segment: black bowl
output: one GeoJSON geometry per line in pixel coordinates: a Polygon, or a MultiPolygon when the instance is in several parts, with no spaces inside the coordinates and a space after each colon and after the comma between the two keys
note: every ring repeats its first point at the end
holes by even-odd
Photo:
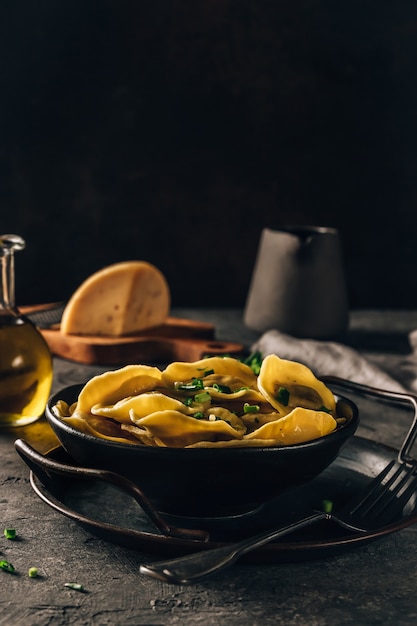
{"type": "Polygon", "coordinates": [[[60,399],[70,404],[76,401],[83,385],[74,385],[61,390],[50,398],[46,407],[47,420],[64,448],[75,461],[84,466],[110,470],[133,480],[144,492],[160,512],[184,516],[216,516],[236,515],[254,510],[287,488],[303,483],[315,477],[335,459],[344,443],[353,435],[359,424],[358,408],[351,400],[336,395],[338,416],[347,418],[346,423],[330,434],[309,442],[290,446],[231,448],[163,448],[113,442],[80,432],[54,415],[52,408],[60,399]]]}

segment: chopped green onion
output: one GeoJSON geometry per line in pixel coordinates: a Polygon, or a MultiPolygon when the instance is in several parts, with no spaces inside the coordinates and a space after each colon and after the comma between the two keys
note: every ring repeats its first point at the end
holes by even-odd
{"type": "Polygon", "coordinates": [[[36,567],[30,567],[28,571],[28,576],[31,578],[36,578],[38,575],[38,568],[36,567]]]}
{"type": "Polygon", "coordinates": [[[184,398],[182,401],[185,406],[189,406],[191,405],[193,401],[192,397],[189,396],[189,397],[184,398]]]}
{"type": "Polygon", "coordinates": [[[203,374],[204,377],[208,376],[215,373],[214,369],[207,369],[209,370],[205,370],[203,374]]]}
{"type": "Polygon", "coordinates": [[[194,397],[194,401],[197,403],[202,403],[209,402],[211,401],[211,397],[209,393],[210,392],[205,391],[204,392],[196,394],[194,397]]]}
{"type": "Polygon", "coordinates": [[[9,562],[4,560],[1,560],[0,563],[0,568],[8,572],[13,573],[15,570],[14,566],[9,562]]]}
{"type": "Polygon", "coordinates": [[[290,393],[289,392],[285,387],[279,387],[278,391],[276,395],[276,399],[283,405],[286,406],[288,405],[290,393]]]}
{"type": "Polygon", "coordinates": [[[82,584],[74,583],[75,582],[71,582],[69,583],[65,583],[64,585],[65,587],[79,591],[84,591],[84,588],[82,584]]]}
{"type": "Polygon", "coordinates": [[[4,535],[7,539],[11,539],[12,540],[16,538],[16,530],[12,528],[5,528],[4,531],[4,535]]]}
{"type": "Polygon", "coordinates": [[[325,499],[322,502],[323,511],[326,513],[331,513],[333,508],[333,502],[330,500],[325,499]]]}
{"type": "Polygon", "coordinates": [[[249,356],[242,360],[242,362],[249,366],[256,375],[259,375],[263,359],[261,352],[257,351],[253,352],[249,356]]]}
{"type": "Polygon", "coordinates": [[[204,387],[203,380],[200,378],[194,378],[189,382],[175,382],[174,386],[176,390],[185,391],[193,391],[201,389],[205,388],[204,387]]]}
{"type": "Polygon", "coordinates": [[[222,393],[228,394],[232,393],[232,391],[230,387],[226,385],[222,385],[217,383],[213,383],[213,388],[222,393]]]}
{"type": "Polygon", "coordinates": [[[258,413],[260,409],[260,406],[258,405],[251,405],[248,403],[244,403],[243,407],[244,413],[258,413]]]}
{"type": "Polygon", "coordinates": [[[200,411],[199,411],[195,413],[191,416],[194,417],[196,419],[204,419],[205,417],[204,413],[200,411]]]}
{"type": "Polygon", "coordinates": [[[331,409],[329,409],[323,405],[318,409],[318,411],[322,411],[330,414],[331,413],[331,409]]]}

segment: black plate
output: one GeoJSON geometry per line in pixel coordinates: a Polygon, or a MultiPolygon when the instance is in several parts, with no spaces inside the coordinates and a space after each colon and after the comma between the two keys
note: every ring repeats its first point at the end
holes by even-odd
{"type": "MultiPolygon", "coordinates": [[[[321,509],[322,499],[333,500],[335,511],[349,499],[357,489],[361,489],[391,460],[397,457],[398,451],[360,437],[353,437],[346,445],[337,459],[320,475],[305,485],[289,490],[264,506],[245,515],[226,518],[183,518],[170,516],[170,521],[180,526],[204,528],[210,530],[210,538],[208,542],[170,537],[160,534],[131,497],[102,482],[62,478],[54,474],[46,487],[31,471],[30,478],[32,487],[37,495],[50,506],[64,515],[76,521],[93,534],[111,542],[145,552],[171,556],[189,553],[231,542],[275,524],[286,523],[310,513],[315,509],[321,509]]],[[[244,560],[258,563],[299,561],[326,557],[380,538],[417,522],[417,492],[400,516],[393,523],[365,534],[353,533],[341,529],[330,521],[325,521],[266,545],[245,556],[244,560]]],[[[74,462],[60,446],[47,455],[62,462],[74,462]]]]}

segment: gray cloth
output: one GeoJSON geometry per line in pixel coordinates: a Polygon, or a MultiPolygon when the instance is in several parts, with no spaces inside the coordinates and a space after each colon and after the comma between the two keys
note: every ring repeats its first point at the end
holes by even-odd
{"type": "MultiPolygon", "coordinates": [[[[252,346],[252,350],[261,352],[264,357],[270,354],[275,354],[281,358],[302,363],[310,368],[316,376],[337,376],[355,382],[391,391],[403,393],[408,391],[399,381],[393,378],[385,371],[350,347],[333,341],[326,341],[307,339],[299,339],[275,330],[271,330],[264,333],[252,346]]],[[[417,330],[415,339],[417,345],[417,330]]]]}

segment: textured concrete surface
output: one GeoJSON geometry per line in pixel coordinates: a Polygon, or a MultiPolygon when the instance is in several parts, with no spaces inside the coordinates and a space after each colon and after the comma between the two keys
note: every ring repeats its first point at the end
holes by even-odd
{"type": "MultiPolygon", "coordinates": [[[[17,529],[18,538],[15,542],[0,536],[0,558],[12,562],[17,570],[14,575],[0,570],[0,624],[6,626],[34,626],[104,625],[136,626],[200,625],[257,626],[282,624],[286,626],[377,626],[381,625],[412,626],[417,622],[416,594],[417,582],[417,527],[413,526],[374,542],[326,559],[296,563],[256,564],[238,564],[213,578],[190,587],[180,587],[151,580],[139,573],[140,563],[154,556],[103,541],[49,507],[36,496],[30,487],[28,469],[15,452],[13,442],[16,437],[27,438],[38,450],[45,451],[54,445],[55,439],[42,418],[32,426],[0,433],[0,524],[17,529]],[[85,592],[78,592],[64,587],[66,581],[84,584],[85,592]],[[39,567],[39,578],[30,579],[26,571],[33,566],[39,567]]],[[[360,434],[376,439],[395,447],[399,445],[411,418],[391,406],[368,403],[364,411],[360,434]]],[[[252,334],[242,328],[238,311],[194,312],[195,317],[217,322],[220,338],[252,338],[252,334]]],[[[101,370],[58,360],[55,364],[55,389],[74,382],[80,382],[101,370]]],[[[389,316],[364,312],[352,319],[352,328],[372,331],[374,320],[379,333],[388,333],[392,327],[389,316]]],[[[414,325],[415,316],[396,314],[396,330],[406,334],[414,325]]],[[[381,363],[400,358],[392,349],[390,353],[379,351],[381,363]]]]}

